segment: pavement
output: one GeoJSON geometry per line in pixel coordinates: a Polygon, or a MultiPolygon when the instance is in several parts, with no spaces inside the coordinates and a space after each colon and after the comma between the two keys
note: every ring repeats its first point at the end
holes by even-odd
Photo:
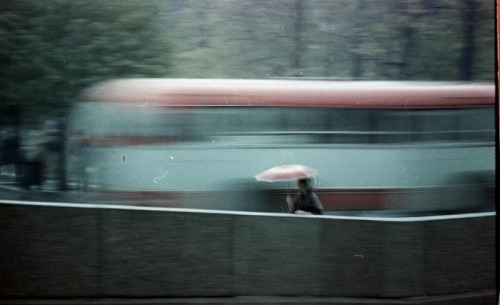
{"type": "Polygon", "coordinates": [[[48,179],[41,187],[33,186],[27,189],[17,184],[13,175],[7,172],[3,171],[0,174],[0,199],[10,200],[31,201],[54,202],[85,203],[95,203],[99,201],[95,195],[78,190],[75,185],[70,183],[68,186],[68,190],[63,191],[58,189],[58,181],[48,179]]]}

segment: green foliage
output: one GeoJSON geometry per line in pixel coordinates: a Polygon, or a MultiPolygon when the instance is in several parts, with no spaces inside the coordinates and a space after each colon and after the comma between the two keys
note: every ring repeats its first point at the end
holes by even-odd
{"type": "Polygon", "coordinates": [[[30,122],[41,120],[44,116],[63,115],[79,93],[85,86],[104,79],[119,77],[164,77],[170,73],[170,45],[164,32],[162,11],[164,6],[162,2],[114,1],[61,1],[57,0],[35,1],[19,0],[7,5],[0,14],[0,36],[5,43],[0,50],[0,81],[4,84],[0,96],[3,104],[20,105],[24,111],[26,120],[30,122]]]}

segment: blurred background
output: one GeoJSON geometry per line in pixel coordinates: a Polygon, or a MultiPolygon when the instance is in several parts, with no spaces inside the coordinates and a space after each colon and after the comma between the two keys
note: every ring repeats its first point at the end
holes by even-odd
{"type": "MultiPolygon", "coordinates": [[[[236,186],[223,186],[220,198],[209,184],[204,190],[199,185],[223,181],[210,178],[241,174],[253,182],[260,169],[248,160],[259,162],[264,150],[241,148],[237,137],[228,137],[232,143],[211,145],[216,140],[184,142],[184,150],[149,149],[146,137],[142,147],[91,145],[83,135],[80,143],[69,148],[82,159],[76,159],[73,171],[81,174],[80,189],[68,184],[72,155],[66,155],[67,133],[71,114],[83,89],[104,80],[119,78],[294,79],[417,81],[454,81],[491,83],[488,100],[493,100],[495,75],[495,0],[151,0],[0,0],[0,245],[0,304],[47,303],[98,303],[98,297],[113,298],[109,302],[129,304],[154,297],[178,297],[180,303],[194,299],[199,304],[206,297],[227,296],[226,302],[251,304],[252,299],[234,299],[230,296],[265,296],[260,303],[280,303],[274,296],[319,296],[317,303],[326,304],[325,296],[340,296],[344,305],[350,297],[360,297],[363,304],[386,297],[386,303],[485,304],[495,296],[495,213],[426,220],[371,221],[324,217],[210,213],[187,211],[152,212],[141,209],[82,204],[72,209],[52,202],[105,202],[84,189],[94,175],[136,191],[131,200],[154,202],[171,200],[191,182],[201,181],[187,202],[206,206],[209,197],[217,204],[262,202],[270,197],[267,188],[260,195],[244,181],[235,181],[236,186]],[[142,192],[146,182],[165,192],[142,192]],[[210,176],[198,166],[203,163],[216,174],[210,176]],[[105,160],[109,176],[99,176],[105,160]],[[163,186],[170,181],[177,184],[172,190],[163,186]],[[244,164],[237,170],[231,164],[244,164]],[[30,203],[9,200],[37,201],[30,203]]],[[[258,166],[275,166],[287,156],[292,160],[318,160],[319,186],[330,186],[334,192],[344,182],[344,201],[331,192],[332,201],[349,209],[352,202],[407,205],[419,213],[441,209],[480,212],[494,211],[495,181],[495,127],[498,119],[492,105],[475,111],[471,121],[459,109],[443,110],[444,116],[415,110],[432,128],[437,121],[448,136],[465,130],[448,142],[437,140],[406,143],[396,139],[383,147],[372,145],[371,151],[358,143],[349,143],[354,149],[331,149],[335,145],[320,143],[325,137],[305,138],[326,149],[290,150],[285,142],[258,166]],[[413,180],[399,179],[395,171],[413,180]],[[444,177],[447,172],[462,175],[444,177]],[[441,186],[433,181],[442,177],[441,186]]],[[[126,140],[130,119],[95,107],[84,113],[90,130],[123,129],[126,140]],[[107,124],[93,126],[98,120],[107,124]]],[[[240,124],[240,113],[206,113],[207,124],[194,126],[205,131],[240,124]],[[235,120],[223,126],[221,115],[235,120]]],[[[412,125],[407,112],[378,116],[385,123],[391,119],[412,125]]],[[[161,126],[160,120],[147,115],[134,117],[136,125],[161,126]]],[[[275,112],[251,116],[260,128],[275,112]]],[[[285,191],[296,186],[282,181],[279,202],[284,204],[285,191]]],[[[311,113],[286,112],[298,120],[311,119],[311,113]]],[[[426,124],[417,124],[417,130],[427,137],[426,124]]],[[[344,122],[365,122],[352,115],[344,122]]],[[[291,302],[313,304],[306,297],[291,302]]]]}

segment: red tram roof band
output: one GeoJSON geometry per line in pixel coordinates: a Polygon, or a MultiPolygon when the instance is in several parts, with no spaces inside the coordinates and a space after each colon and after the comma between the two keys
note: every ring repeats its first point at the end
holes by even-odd
{"type": "Polygon", "coordinates": [[[324,107],[349,108],[414,109],[463,108],[474,107],[491,107],[495,105],[495,84],[450,82],[406,82],[384,81],[321,81],[299,80],[240,80],[204,79],[118,79],[97,84],[83,92],[81,100],[105,102],[132,107],[228,107],[232,106],[243,107],[324,107]]]}

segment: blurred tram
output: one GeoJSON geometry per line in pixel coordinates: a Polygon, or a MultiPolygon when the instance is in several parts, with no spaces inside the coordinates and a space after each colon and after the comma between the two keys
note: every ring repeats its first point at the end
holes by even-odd
{"type": "Polygon", "coordinates": [[[284,197],[287,192],[295,192],[295,183],[255,181],[255,175],[274,166],[286,164],[302,164],[317,170],[316,190],[327,211],[354,210],[399,210],[421,213],[491,210],[494,205],[495,171],[495,90],[494,84],[427,82],[276,80],[154,79],[121,79],[100,83],[83,91],[80,102],[73,112],[68,126],[68,176],[90,191],[100,193],[106,200],[129,204],[171,207],[277,212],[286,211],[284,197]]]}

